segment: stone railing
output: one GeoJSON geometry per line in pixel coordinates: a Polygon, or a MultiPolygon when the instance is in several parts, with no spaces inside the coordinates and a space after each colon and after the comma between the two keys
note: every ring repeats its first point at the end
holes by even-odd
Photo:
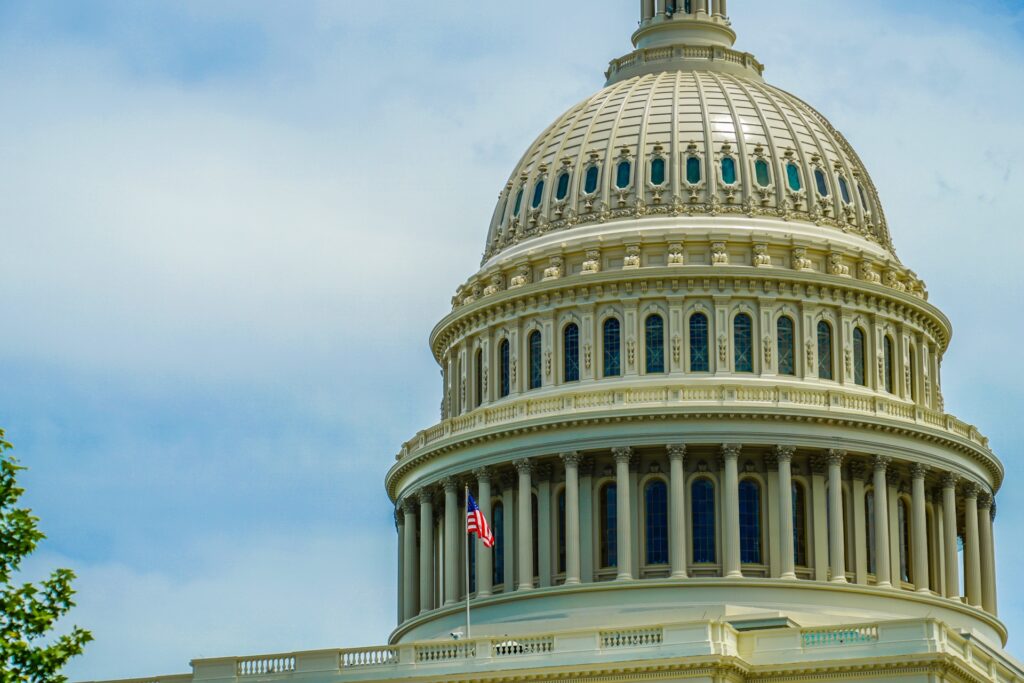
{"type": "Polygon", "coordinates": [[[484,406],[464,415],[448,419],[419,433],[404,444],[396,459],[400,461],[431,449],[435,445],[454,437],[472,436],[476,432],[533,419],[647,408],[721,407],[731,409],[771,407],[784,412],[786,408],[810,409],[836,413],[883,418],[940,430],[970,442],[984,450],[988,449],[988,440],[973,426],[945,413],[906,402],[844,389],[839,387],[823,389],[790,386],[725,384],[699,385],[681,383],[672,385],[595,388],[589,391],[559,391],[554,395],[522,396],[506,398],[493,405],[484,406]]]}
{"type": "Polygon", "coordinates": [[[296,657],[292,655],[281,655],[240,659],[237,663],[237,673],[238,677],[255,676],[262,676],[271,674],[295,672],[296,668],[296,657]]]}

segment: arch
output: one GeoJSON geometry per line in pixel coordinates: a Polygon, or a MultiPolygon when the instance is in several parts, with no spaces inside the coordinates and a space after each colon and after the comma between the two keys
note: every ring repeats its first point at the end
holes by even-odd
{"type": "Polygon", "coordinates": [[[543,381],[542,338],[541,331],[535,330],[528,337],[529,352],[529,390],[541,388],[543,381]]]}
{"type": "Polygon", "coordinates": [[[754,373],[753,326],[752,317],[744,312],[735,316],[733,323],[734,347],[734,366],[735,372],[754,373]]]}
{"type": "Polygon", "coordinates": [[[854,380],[855,384],[862,386],[867,386],[867,377],[865,369],[867,365],[866,358],[866,334],[863,329],[859,327],[855,327],[853,331],[853,360],[854,380]]]}
{"type": "Polygon", "coordinates": [[[668,488],[666,482],[660,478],[656,478],[649,481],[644,487],[645,523],[645,559],[647,565],[663,565],[669,563],[668,531],[668,488]]]}
{"type": "Polygon", "coordinates": [[[660,314],[652,314],[645,319],[645,369],[648,374],[665,373],[665,339],[664,320],[660,314]]]}
{"type": "Polygon", "coordinates": [[[792,481],[792,505],[794,546],[794,565],[800,567],[808,567],[808,545],[807,504],[806,487],[802,482],[792,481]]]}
{"type": "Polygon", "coordinates": [[[703,313],[695,313],[690,317],[689,324],[690,358],[690,372],[710,372],[709,336],[709,324],[707,315],[703,313]]]}
{"type": "Polygon", "coordinates": [[[499,345],[500,384],[500,397],[507,397],[510,393],[510,341],[506,338],[501,341],[499,345]]]}
{"type": "Polygon", "coordinates": [[[504,508],[503,504],[500,500],[492,506],[492,522],[493,520],[492,532],[495,538],[495,542],[493,550],[492,583],[495,586],[501,586],[505,581],[505,557],[504,508]]]}
{"type": "Polygon", "coordinates": [[[603,327],[603,376],[608,377],[616,377],[621,375],[621,324],[618,318],[612,317],[605,320],[603,327]]]}
{"type": "Polygon", "coordinates": [[[474,407],[480,407],[483,401],[483,353],[482,349],[477,349],[474,360],[474,407]]]}
{"type": "Polygon", "coordinates": [[[617,559],[617,487],[613,481],[604,485],[599,491],[599,529],[600,533],[599,542],[599,558],[601,568],[613,568],[618,566],[617,559]]]}
{"type": "Polygon", "coordinates": [[[580,341],[579,328],[575,323],[571,323],[563,329],[563,382],[577,382],[580,378],[580,341]]]}
{"type": "Polygon", "coordinates": [[[796,376],[796,358],[795,323],[791,317],[784,315],[779,318],[777,322],[778,370],[779,375],[796,376]]]}
{"type": "Polygon", "coordinates": [[[716,551],[715,487],[712,481],[706,478],[699,478],[691,484],[691,523],[692,555],[694,564],[714,564],[717,558],[716,551]]]}
{"type": "Polygon", "coordinates": [[[763,559],[762,550],[761,495],[761,485],[755,480],[750,478],[745,478],[740,481],[738,493],[740,514],[740,543],[741,563],[748,564],[762,564],[763,559]]]}
{"type": "Polygon", "coordinates": [[[912,568],[910,522],[910,508],[906,497],[900,497],[897,503],[897,513],[898,537],[900,576],[901,580],[906,583],[912,583],[912,568]]]}
{"type": "Polygon", "coordinates": [[[894,394],[895,384],[894,349],[894,343],[891,336],[887,335],[883,339],[884,373],[884,380],[886,393],[894,394]]]}
{"type": "Polygon", "coordinates": [[[834,380],[833,345],[832,325],[826,321],[820,321],[817,326],[818,366],[818,377],[821,379],[830,380],[834,380]]]}

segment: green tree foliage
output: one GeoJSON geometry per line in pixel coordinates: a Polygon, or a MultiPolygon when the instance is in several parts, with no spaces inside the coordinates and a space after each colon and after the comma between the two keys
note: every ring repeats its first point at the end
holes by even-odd
{"type": "Polygon", "coordinates": [[[23,469],[9,453],[12,447],[4,439],[5,433],[0,429],[0,683],[63,683],[67,679],[59,672],[70,659],[82,653],[84,646],[94,638],[89,632],[74,626],[70,634],[64,635],[51,642],[47,637],[57,621],[74,606],[72,586],[73,572],[67,569],[57,569],[49,578],[36,585],[31,583],[17,584],[13,583],[23,561],[45,536],[37,527],[38,519],[27,509],[15,507],[24,491],[17,484],[17,473],[23,469]]]}

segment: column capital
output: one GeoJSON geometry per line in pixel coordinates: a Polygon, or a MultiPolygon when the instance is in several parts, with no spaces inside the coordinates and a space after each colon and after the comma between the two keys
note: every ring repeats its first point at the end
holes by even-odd
{"type": "Polygon", "coordinates": [[[617,447],[612,449],[612,453],[613,457],[617,463],[629,463],[633,456],[633,447],[617,447]]]}
{"type": "Polygon", "coordinates": [[[687,453],[687,449],[686,445],[678,444],[680,445],[670,445],[666,446],[667,453],[670,460],[684,460],[687,453]]]}
{"type": "Polygon", "coordinates": [[[895,486],[901,484],[901,473],[895,469],[893,467],[887,471],[886,476],[886,480],[889,485],[895,486]]]}
{"type": "Polygon", "coordinates": [[[942,475],[942,484],[943,488],[947,489],[951,489],[955,490],[960,478],[956,473],[948,472],[942,475]]]}
{"type": "Polygon", "coordinates": [[[416,509],[419,501],[414,496],[416,494],[411,494],[401,501],[401,507],[404,515],[412,515],[416,513],[416,509]]]}
{"type": "Polygon", "coordinates": [[[995,496],[993,494],[993,498],[990,512],[992,521],[994,522],[996,518],[997,514],[997,505],[995,500],[995,496]]]}
{"type": "Polygon", "coordinates": [[[986,491],[981,491],[978,496],[978,504],[979,510],[987,510],[993,507],[994,502],[992,494],[986,491]]]}
{"type": "Polygon", "coordinates": [[[579,453],[575,451],[568,452],[560,453],[560,457],[566,467],[578,468],[582,459],[579,453]]]}
{"type": "Polygon", "coordinates": [[[966,499],[977,499],[982,489],[976,482],[968,481],[963,488],[963,494],[966,499]]]}
{"type": "Polygon", "coordinates": [[[515,460],[514,466],[519,475],[523,475],[525,474],[532,475],[534,468],[534,463],[529,459],[524,459],[515,460]]]}
{"type": "Polygon", "coordinates": [[[922,481],[930,470],[929,467],[920,463],[914,463],[910,469],[912,479],[916,480],[921,479],[922,481]]]}
{"type": "Polygon", "coordinates": [[[825,458],[826,462],[831,466],[841,466],[847,454],[846,450],[836,449],[831,449],[827,451],[825,458]]]}
{"type": "Polygon", "coordinates": [[[737,444],[723,444],[721,447],[721,456],[727,460],[732,459],[738,459],[742,449],[742,446],[737,444]]]}
{"type": "Polygon", "coordinates": [[[492,471],[487,467],[481,467],[473,470],[473,474],[476,478],[478,482],[483,483],[490,483],[492,476],[492,471]]]}
{"type": "Polygon", "coordinates": [[[791,462],[796,452],[796,447],[787,445],[778,445],[773,448],[773,453],[779,462],[791,462]]]}
{"type": "Polygon", "coordinates": [[[459,485],[459,479],[453,476],[449,476],[441,480],[441,484],[446,494],[450,493],[454,493],[458,491],[459,485]]]}
{"type": "Polygon", "coordinates": [[[861,480],[865,479],[866,469],[865,463],[861,460],[851,460],[848,466],[852,480],[861,480]]]}
{"type": "Polygon", "coordinates": [[[893,459],[887,456],[875,455],[872,460],[873,468],[876,472],[880,470],[884,472],[890,465],[893,459]]]}
{"type": "Polygon", "coordinates": [[[811,457],[809,462],[811,474],[820,475],[825,474],[827,467],[827,459],[822,455],[818,454],[811,457]]]}
{"type": "Polygon", "coordinates": [[[431,504],[433,503],[434,496],[434,492],[432,488],[428,486],[424,486],[416,491],[414,495],[418,498],[420,505],[431,504]]]}

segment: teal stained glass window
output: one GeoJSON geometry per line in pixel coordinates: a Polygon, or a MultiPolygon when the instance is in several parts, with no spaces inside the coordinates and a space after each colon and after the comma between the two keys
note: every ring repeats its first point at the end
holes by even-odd
{"type": "Polygon", "coordinates": [[[843,175],[838,175],[838,182],[842,199],[844,203],[849,204],[851,203],[851,198],[848,183],[843,175]]]}
{"type": "Polygon", "coordinates": [[[690,372],[710,372],[709,335],[708,317],[702,313],[696,313],[690,319],[689,327],[690,339],[690,372]]]}
{"type": "Polygon", "coordinates": [[[703,564],[715,563],[716,559],[716,542],[715,493],[713,484],[708,479],[698,479],[691,487],[692,554],[694,563],[703,564]]]}
{"type": "Polygon", "coordinates": [[[814,173],[818,193],[823,197],[829,197],[829,190],[825,173],[820,169],[816,169],[814,173]]]}
{"type": "Polygon", "coordinates": [[[721,163],[723,183],[727,185],[734,185],[737,180],[736,165],[735,160],[731,157],[724,157],[721,163]]]}
{"type": "Polygon", "coordinates": [[[584,192],[588,194],[593,194],[597,190],[600,172],[598,167],[596,165],[592,165],[586,170],[584,192]]]}
{"type": "Polygon", "coordinates": [[[610,318],[605,321],[603,328],[604,362],[604,377],[620,376],[621,372],[621,328],[619,320],[615,318],[610,318]]]}
{"type": "Polygon", "coordinates": [[[752,318],[746,314],[738,314],[734,320],[734,349],[735,371],[749,373],[754,371],[752,318]]]}
{"type": "Polygon", "coordinates": [[[627,161],[622,161],[618,163],[616,170],[616,187],[619,189],[624,189],[629,187],[632,173],[631,166],[631,162],[627,161]]]}
{"type": "Polygon", "coordinates": [[[695,185],[701,182],[702,176],[701,160],[697,157],[691,156],[687,158],[686,167],[686,177],[688,184],[695,185]]]}
{"type": "Polygon", "coordinates": [[[510,342],[506,339],[499,344],[500,368],[500,397],[507,397],[510,392],[510,342]]]}
{"type": "Polygon", "coordinates": [[[664,334],[664,321],[660,315],[652,315],[647,318],[645,326],[646,373],[665,373],[664,334]]]}
{"type": "Polygon", "coordinates": [[[535,209],[540,207],[543,197],[544,188],[545,184],[543,180],[538,180],[534,187],[534,191],[531,206],[535,209]]]}
{"type": "Polygon", "coordinates": [[[617,490],[615,484],[608,484],[601,490],[600,497],[600,559],[602,568],[612,568],[617,566],[617,490]]]}
{"type": "Polygon", "coordinates": [[[565,171],[559,175],[556,190],[556,200],[561,201],[565,199],[568,195],[571,178],[569,171],[565,171]]]}
{"type": "Polygon", "coordinates": [[[796,376],[796,371],[795,362],[796,358],[795,347],[795,325],[793,319],[787,316],[779,317],[777,324],[778,369],[779,375],[796,376]]]}
{"type": "Polygon", "coordinates": [[[660,480],[654,480],[647,484],[644,491],[645,504],[646,558],[646,565],[657,565],[668,564],[669,560],[668,535],[668,491],[665,482],[660,480]]]}
{"type": "Polygon", "coordinates": [[[832,380],[834,378],[833,363],[833,355],[832,328],[826,321],[820,321],[817,326],[818,348],[818,375],[820,379],[832,380]]]}
{"type": "Polygon", "coordinates": [[[895,393],[894,388],[895,383],[894,364],[894,346],[891,337],[886,336],[884,340],[883,347],[884,360],[885,390],[890,394],[895,393]]]}
{"type": "Polygon", "coordinates": [[[867,386],[866,375],[866,339],[864,331],[858,327],[853,330],[853,349],[854,371],[854,380],[857,385],[863,386],[867,386]]]}
{"type": "Polygon", "coordinates": [[[662,158],[658,157],[651,160],[650,179],[652,185],[660,186],[666,183],[666,161],[662,158]]]}
{"type": "Polygon", "coordinates": [[[802,567],[806,567],[808,563],[807,546],[807,531],[806,500],[804,487],[796,482],[792,482],[792,494],[794,547],[794,565],[802,567]]]}
{"type": "Polygon", "coordinates": [[[565,329],[563,334],[564,368],[564,382],[571,382],[579,381],[580,377],[579,352],[580,352],[579,340],[579,327],[575,324],[570,324],[565,329]]]}
{"type": "Polygon", "coordinates": [[[797,192],[802,189],[802,184],[801,175],[798,167],[795,163],[789,162],[786,167],[788,182],[789,186],[792,191],[797,192]]]}
{"type": "Polygon", "coordinates": [[[761,494],[760,487],[754,480],[744,479],[739,485],[740,530],[741,562],[745,564],[761,564],[762,560],[761,505],[761,494]]]}
{"type": "Polygon", "coordinates": [[[518,217],[520,214],[524,191],[523,188],[520,188],[517,193],[515,203],[514,202],[513,215],[518,217]]]}
{"type": "Polygon", "coordinates": [[[535,331],[530,334],[528,341],[529,347],[529,389],[536,389],[542,386],[542,339],[540,331],[535,331]]]}
{"type": "Polygon", "coordinates": [[[770,168],[768,162],[762,159],[760,159],[755,162],[755,175],[757,184],[762,187],[768,187],[771,182],[770,168]]]}

